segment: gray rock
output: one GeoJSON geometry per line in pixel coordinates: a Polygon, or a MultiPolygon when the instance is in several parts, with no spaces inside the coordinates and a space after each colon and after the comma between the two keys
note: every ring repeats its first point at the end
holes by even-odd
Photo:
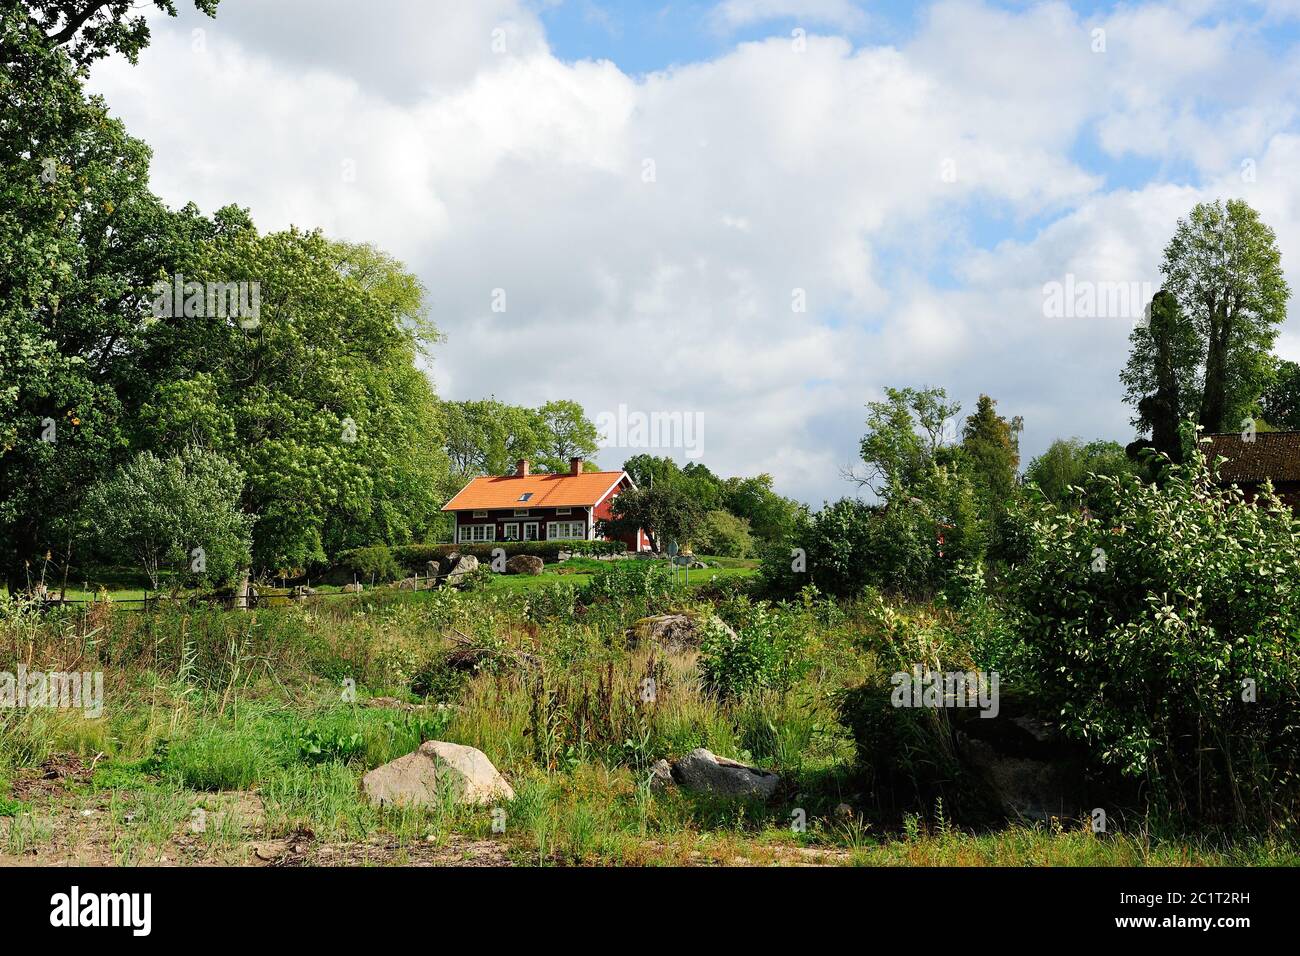
{"type": "Polygon", "coordinates": [[[544,564],[543,559],[534,555],[518,554],[509,559],[506,563],[506,574],[539,575],[543,573],[544,564]]]}
{"type": "Polygon", "coordinates": [[[672,776],[677,783],[687,790],[724,796],[766,799],[770,798],[779,784],[781,778],[777,774],[748,766],[727,758],[718,757],[705,748],[697,748],[679,760],[672,769],[672,776]]]}
{"type": "Polygon", "coordinates": [[[513,790],[486,756],[476,748],[440,741],[426,741],[415,751],[367,773],[363,779],[363,788],[374,806],[426,806],[440,804],[444,787],[457,804],[489,804],[514,798],[513,790]]]}
{"type": "Polygon", "coordinates": [[[660,759],[651,766],[649,773],[649,785],[652,790],[665,790],[671,788],[674,784],[671,767],[667,759],[660,759]]]}
{"type": "Polygon", "coordinates": [[[345,593],[359,593],[363,591],[364,587],[361,583],[350,583],[343,586],[342,591],[345,593]]]}
{"type": "MultiPolygon", "coordinates": [[[[629,646],[636,647],[648,642],[672,651],[681,651],[698,647],[700,643],[702,619],[684,614],[663,614],[637,620],[627,634],[629,646]]],[[[717,622],[735,638],[735,632],[718,618],[717,622]]]]}
{"type": "Polygon", "coordinates": [[[479,568],[479,560],[474,555],[460,555],[455,561],[447,575],[446,582],[454,586],[462,582],[464,578],[479,568]]]}

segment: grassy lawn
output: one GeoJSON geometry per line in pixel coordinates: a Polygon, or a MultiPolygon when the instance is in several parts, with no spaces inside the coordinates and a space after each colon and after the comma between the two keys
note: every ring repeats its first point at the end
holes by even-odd
{"type": "MultiPolygon", "coordinates": [[[[131,569],[103,569],[87,575],[87,580],[79,582],[69,579],[66,597],[69,601],[103,600],[105,596],[114,601],[138,601],[146,597],[169,593],[165,581],[162,591],[149,588],[138,572],[131,569]]],[[[556,564],[547,564],[542,575],[500,575],[494,581],[493,587],[513,591],[528,590],[561,582],[580,587],[590,582],[594,573],[607,566],[611,562],[579,557],[556,564]]],[[[692,569],[689,573],[689,585],[695,587],[717,580],[752,577],[760,563],[754,559],[701,556],[701,560],[720,566],[706,569],[692,569]]],[[[261,593],[267,596],[290,593],[274,584],[263,588],[261,593]]],[[[342,590],[338,585],[312,585],[319,593],[334,593],[342,590]]],[[[51,590],[58,590],[56,582],[51,585],[51,590]]]]}

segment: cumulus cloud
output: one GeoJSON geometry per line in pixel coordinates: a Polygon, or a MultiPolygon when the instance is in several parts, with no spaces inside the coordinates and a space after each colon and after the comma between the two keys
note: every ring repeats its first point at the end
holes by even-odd
{"type": "MultiPolygon", "coordinates": [[[[1131,318],[1046,318],[1042,287],[1069,274],[1089,282],[1154,280],[1172,225],[1200,198],[1244,194],[1277,229],[1285,253],[1300,240],[1300,191],[1284,172],[1298,157],[1290,92],[1230,86],[1244,49],[1285,82],[1292,58],[1262,50],[1248,24],[1208,25],[1184,6],[1124,8],[1095,21],[1058,2],[1008,12],[968,0],[935,3],[907,43],[891,47],[814,34],[797,46],[787,36],[740,44],[714,59],[632,77],[610,61],[562,61],[530,9],[504,1],[479,4],[396,3],[365,22],[344,11],[366,7],[335,0],[310,5],[317,15],[273,20],[260,4],[224,4],[203,51],[194,50],[191,21],[161,21],[138,67],[108,61],[97,68],[93,85],[155,151],[154,185],[170,203],[248,204],[261,227],[318,226],[337,236],[375,241],[406,261],[429,287],[433,315],[448,336],[430,370],[442,395],[455,398],[488,396],[530,404],[571,396],[594,415],[619,409],[697,412],[704,420],[704,461],[723,474],[771,471],[784,491],[817,503],[852,491],[837,475],[855,456],[866,405],[888,385],[944,385],[969,408],[982,390],[1026,420],[1025,451],[1038,452],[1057,436],[1130,438],[1117,380],[1131,318]],[[1078,148],[1089,140],[1108,156],[1189,157],[1203,173],[1197,183],[1149,180],[1115,189],[1078,148]],[[491,45],[497,24],[512,24],[503,49],[491,45]],[[1106,29],[1106,52],[1093,53],[1092,30],[1106,29]],[[1253,157],[1254,180],[1242,180],[1240,158],[1253,157]]],[[[714,11],[739,25],[785,15],[782,2],[730,3],[714,11]]],[[[600,458],[611,468],[639,449],[609,449],[600,458]]],[[[838,3],[817,7],[832,25],[838,3]]]]}

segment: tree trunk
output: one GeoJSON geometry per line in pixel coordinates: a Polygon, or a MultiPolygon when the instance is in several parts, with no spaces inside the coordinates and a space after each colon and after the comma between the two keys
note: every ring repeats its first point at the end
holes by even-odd
{"type": "Polygon", "coordinates": [[[1213,310],[1207,345],[1204,390],[1199,417],[1199,421],[1207,434],[1219,433],[1224,430],[1226,412],[1227,356],[1231,325],[1226,303],[1213,310]]]}
{"type": "Polygon", "coordinates": [[[33,521],[15,526],[13,533],[14,550],[4,561],[5,582],[10,594],[14,595],[29,592],[34,585],[31,575],[31,569],[38,556],[38,542],[37,527],[33,521]]]}

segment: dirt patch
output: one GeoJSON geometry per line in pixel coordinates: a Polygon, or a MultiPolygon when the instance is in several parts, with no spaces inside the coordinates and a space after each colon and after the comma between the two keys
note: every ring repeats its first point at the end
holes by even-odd
{"type": "Polygon", "coordinates": [[[26,802],[38,801],[66,793],[70,786],[89,782],[95,765],[95,761],[87,762],[73,754],[57,754],[50,757],[38,768],[19,771],[12,782],[12,794],[14,798],[26,802]]]}

